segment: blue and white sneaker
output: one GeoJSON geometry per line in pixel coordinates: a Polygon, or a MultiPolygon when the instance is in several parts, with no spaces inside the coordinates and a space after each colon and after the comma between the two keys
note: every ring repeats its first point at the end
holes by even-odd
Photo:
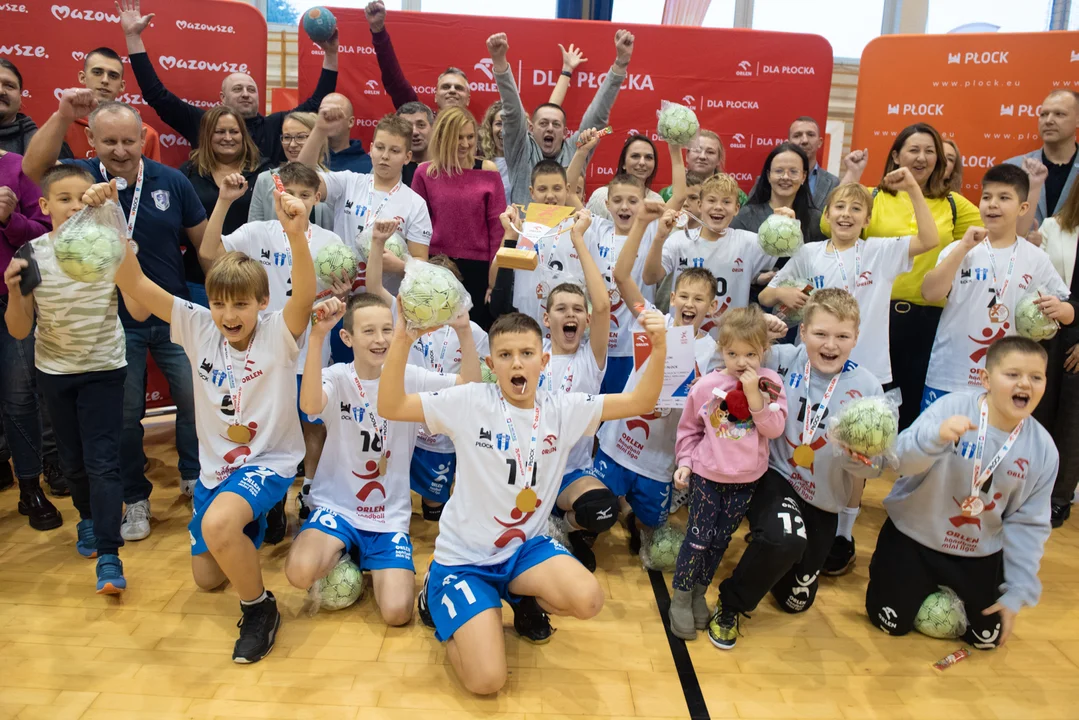
{"type": "Polygon", "coordinates": [[[97,557],[96,537],[94,533],[93,519],[86,519],[79,521],[76,527],[77,535],[76,550],[84,557],[90,559],[97,557]]]}
{"type": "Polygon", "coordinates": [[[117,555],[103,555],[98,558],[96,570],[97,574],[97,594],[120,595],[126,588],[126,581],[124,577],[122,563],[117,555]]]}

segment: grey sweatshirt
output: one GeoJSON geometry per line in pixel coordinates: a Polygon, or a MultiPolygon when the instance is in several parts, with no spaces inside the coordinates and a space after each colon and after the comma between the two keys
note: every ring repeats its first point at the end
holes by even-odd
{"type": "MultiPolygon", "coordinates": [[[[503,73],[494,73],[503,104],[504,154],[507,162],[511,190],[510,203],[526,205],[530,199],[529,189],[532,170],[537,163],[544,159],[542,151],[528,129],[528,115],[523,105],[511,69],[503,73]]],[[[565,167],[569,165],[576,151],[576,141],[580,130],[591,128],[603,128],[607,126],[611,110],[626,74],[617,71],[612,67],[582,118],[579,130],[563,142],[562,148],[553,158],[565,167]]]]}
{"type": "MultiPolygon", "coordinates": [[[[952,555],[967,557],[989,556],[1003,549],[1004,581],[1000,603],[1015,611],[1038,602],[1042,588],[1037,575],[1045,543],[1050,535],[1050,499],[1059,466],[1058,452],[1049,432],[1032,417],[1028,418],[1014,445],[979,493],[986,509],[977,517],[967,518],[960,511],[960,503],[970,495],[977,431],[968,431],[957,445],[943,445],[938,437],[941,423],[951,416],[963,415],[978,423],[980,391],[959,391],[935,401],[897,440],[901,476],[884,502],[888,515],[900,531],[928,548],[952,555]]],[[[994,457],[1009,433],[989,426],[983,456],[983,468],[994,457]]]]}
{"type": "Polygon", "coordinates": [[[793,488],[804,501],[826,512],[837,513],[846,506],[855,479],[844,470],[826,436],[828,419],[847,402],[864,397],[883,395],[879,381],[867,370],[850,361],[845,366],[828,405],[827,411],[809,444],[815,452],[812,468],[803,468],[793,464],[794,449],[802,443],[806,408],[810,401],[815,408],[820,402],[833,376],[813,371],[807,397],[804,374],[808,355],[804,346],[778,344],[771,348],[764,365],[778,373],[784,380],[788,409],[784,436],[770,441],[769,466],[786,478],[793,488]]]}

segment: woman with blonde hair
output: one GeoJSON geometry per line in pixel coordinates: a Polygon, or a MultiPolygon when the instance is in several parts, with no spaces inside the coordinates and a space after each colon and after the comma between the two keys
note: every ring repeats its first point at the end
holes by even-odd
{"type": "Polygon", "coordinates": [[[956,143],[953,139],[943,139],[944,146],[943,147],[946,160],[945,177],[945,181],[951,191],[959,193],[962,191],[963,183],[963,165],[962,156],[956,143]]]}
{"type": "Polygon", "coordinates": [[[411,189],[427,201],[432,225],[430,255],[445,254],[457,264],[472,300],[471,319],[487,331],[492,320],[485,301],[490,265],[502,241],[503,232],[499,216],[506,208],[506,194],[495,162],[477,158],[477,123],[469,111],[459,107],[450,107],[440,112],[432,132],[428,152],[429,161],[418,166],[411,189]]]}
{"type": "Polygon", "coordinates": [[[492,103],[488,108],[485,114],[479,130],[480,146],[481,154],[483,158],[494,162],[501,176],[507,199],[511,196],[508,166],[504,153],[502,101],[498,100],[492,103]]]}
{"type": "MultiPolygon", "coordinates": [[[[287,115],[282,124],[281,144],[285,154],[285,163],[297,161],[302,150],[315,126],[318,114],[306,112],[292,112],[287,115]]],[[[247,221],[265,221],[277,219],[273,196],[274,185],[271,171],[267,170],[258,176],[254,188],[247,221]]],[[[326,204],[321,202],[312,209],[311,222],[327,230],[333,230],[333,217],[326,204]]],[[[324,142],[319,155],[319,168],[325,171],[329,169],[329,150],[328,143],[324,142]]]]}

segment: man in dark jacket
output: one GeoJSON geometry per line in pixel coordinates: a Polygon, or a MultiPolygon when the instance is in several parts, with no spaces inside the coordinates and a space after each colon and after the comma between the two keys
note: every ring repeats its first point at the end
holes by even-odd
{"type": "Polygon", "coordinates": [[[23,155],[37,127],[33,120],[20,112],[21,106],[23,80],[21,74],[15,65],[6,59],[0,57],[0,150],[23,155]]]}
{"type": "MultiPolygon", "coordinates": [[[[221,103],[232,108],[245,119],[247,129],[262,156],[275,165],[285,161],[284,150],[280,142],[284,118],[290,112],[317,112],[322,99],[336,89],[338,62],[338,34],[335,30],[332,37],[319,45],[325,53],[322,71],[314,93],[300,105],[291,111],[283,111],[264,116],[259,112],[261,108],[258,86],[252,77],[244,73],[233,73],[224,78],[220,96],[221,103]]],[[[185,138],[194,149],[197,145],[200,121],[205,111],[186,102],[169,91],[160,80],[147,53],[141,35],[153,20],[154,14],[141,15],[139,0],[122,0],[120,21],[126,40],[131,67],[146,103],[156,112],[162,120],[185,138]]]]}

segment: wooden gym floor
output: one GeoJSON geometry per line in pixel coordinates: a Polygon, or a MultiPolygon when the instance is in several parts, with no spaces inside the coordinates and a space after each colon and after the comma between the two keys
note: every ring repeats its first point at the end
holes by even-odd
{"type": "MultiPolygon", "coordinates": [[[[394,720],[437,716],[440,720],[614,717],[683,718],[691,716],[649,579],[626,549],[620,527],[598,544],[599,577],[608,600],[601,614],[589,622],[555,618],[556,634],[548,646],[528,646],[508,630],[506,640],[511,676],[504,691],[489,700],[470,696],[454,681],[441,646],[420,623],[388,630],[378,618],[369,592],[353,609],[306,617],[303,593],[287,585],[282,570],[289,542],[261,551],[268,587],[276,592],[285,619],[272,655],[254,666],[235,665],[230,660],[240,610],[234,593],[199,593],[190,578],[186,502],[179,497],[171,428],[160,422],[147,427],[152,459],[154,534],[122,550],[129,590],[118,600],[94,595],[94,564],[77,556],[74,547],[76,515],[68,499],[59,500],[66,524],[48,534],[31,530],[16,510],[17,490],[0,493],[0,718],[84,719],[273,718],[394,720]]],[[[732,652],[716,651],[703,636],[687,646],[695,674],[685,674],[688,685],[698,684],[710,718],[1079,718],[1079,607],[1079,519],[1052,534],[1041,571],[1045,594],[1039,606],[1020,615],[1017,631],[1005,649],[975,655],[941,674],[931,664],[961,645],[918,636],[891,639],[868,624],[862,603],[873,541],[884,516],[880,503],[887,486],[872,482],[856,530],[859,562],[852,576],[823,580],[814,608],[802,617],[783,614],[766,598],[732,652]]],[[[416,516],[413,523],[417,568],[426,565],[435,531],[416,516]]],[[[744,546],[739,532],[718,576],[726,577],[744,546]]]]}

